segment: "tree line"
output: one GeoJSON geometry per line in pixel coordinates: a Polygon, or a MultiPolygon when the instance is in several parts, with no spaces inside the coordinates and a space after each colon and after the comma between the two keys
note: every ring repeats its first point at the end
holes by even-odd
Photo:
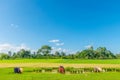
{"type": "Polygon", "coordinates": [[[98,47],[95,51],[92,46],[84,50],[80,51],[77,52],[72,54],[68,54],[64,52],[61,52],[57,51],[53,53],[51,53],[52,49],[51,46],[47,45],[43,45],[40,49],[37,50],[37,52],[33,52],[33,53],[29,50],[21,49],[20,51],[12,53],[10,50],[8,53],[0,53],[0,58],[1,60],[6,59],[18,59],[18,58],[22,59],[26,58],[33,59],[113,59],[120,58],[120,54],[115,54],[111,52],[112,51],[106,49],[106,47],[98,47]]]}

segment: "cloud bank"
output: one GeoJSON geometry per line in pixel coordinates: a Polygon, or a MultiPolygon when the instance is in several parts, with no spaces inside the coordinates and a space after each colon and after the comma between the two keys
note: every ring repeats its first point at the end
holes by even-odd
{"type": "Polygon", "coordinates": [[[16,52],[22,49],[29,50],[31,49],[29,48],[24,44],[21,44],[17,46],[12,44],[6,43],[2,43],[4,44],[0,44],[0,50],[1,54],[2,52],[6,52],[5,53],[9,51],[16,52]]]}
{"type": "Polygon", "coordinates": [[[57,46],[63,46],[64,44],[64,43],[57,39],[52,39],[54,40],[50,40],[47,42],[53,43],[57,46]]]}
{"type": "Polygon", "coordinates": [[[54,39],[55,40],[51,40],[48,42],[55,43],[60,42],[60,40],[54,39]]]}

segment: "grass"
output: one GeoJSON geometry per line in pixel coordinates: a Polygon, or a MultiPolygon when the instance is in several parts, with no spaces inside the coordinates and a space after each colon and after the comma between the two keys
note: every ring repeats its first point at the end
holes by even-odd
{"type": "Polygon", "coordinates": [[[77,67],[75,68],[80,67],[96,67],[94,66],[105,67],[120,68],[120,59],[113,59],[99,60],[89,60],[75,59],[18,59],[16,60],[0,60],[0,68],[13,67],[18,67],[16,66],[23,67],[57,67],[61,65],[63,65],[65,67],[77,67]]]}
{"type": "Polygon", "coordinates": [[[22,74],[14,74],[13,72],[13,68],[0,68],[0,80],[120,80],[119,77],[120,73],[116,72],[112,72],[106,73],[108,72],[102,73],[90,73],[76,74],[65,74],[51,73],[37,73],[30,71],[34,68],[24,68],[24,73],[22,74]]]}
{"type": "Polygon", "coordinates": [[[74,63],[75,64],[120,64],[120,59],[112,59],[98,60],[89,60],[75,59],[19,59],[15,60],[0,60],[0,63],[64,63],[69,64],[67,63],[72,64],[74,63]]]}
{"type": "Polygon", "coordinates": [[[100,60],[82,60],[74,59],[76,60],[68,59],[19,59],[15,60],[0,60],[0,80],[120,80],[119,78],[120,72],[113,72],[97,73],[91,73],[75,74],[67,74],[51,73],[39,73],[33,72],[34,67],[48,67],[50,66],[54,67],[52,66],[59,67],[57,66],[62,65],[66,67],[95,67],[96,65],[100,67],[112,67],[110,66],[115,67],[119,67],[120,69],[120,59],[116,59],[100,60]],[[22,74],[14,74],[13,71],[13,67],[17,67],[15,66],[24,67],[24,73],[22,74]]]}

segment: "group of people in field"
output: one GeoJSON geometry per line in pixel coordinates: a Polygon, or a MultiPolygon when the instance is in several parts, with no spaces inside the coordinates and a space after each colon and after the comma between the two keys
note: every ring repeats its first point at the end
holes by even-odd
{"type": "MultiPolygon", "coordinates": [[[[17,67],[14,68],[14,73],[22,73],[23,72],[23,68],[17,67]]],[[[60,66],[58,70],[58,72],[64,74],[65,72],[65,68],[62,66],[60,66]]]]}
{"type": "MultiPolygon", "coordinates": [[[[22,73],[23,72],[23,68],[17,67],[14,68],[14,73],[22,73]]],[[[59,66],[58,71],[59,73],[64,74],[65,74],[65,68],[63,66],[59,66]]],[[[94,70],[94,72],[102,72],[102,68],[98,67],[95,67],[94,70]]]]}

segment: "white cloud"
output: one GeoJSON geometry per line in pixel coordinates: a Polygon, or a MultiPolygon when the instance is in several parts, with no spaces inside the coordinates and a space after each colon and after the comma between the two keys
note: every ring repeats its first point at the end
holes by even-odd
{"type": "Polygon", "coordinates": [[[63,43],[56,43],[56,46],[63,46],[65,44],[63,43]]]}
{"type": "Polygon", "coordinates": [[[61,52],[64,50],[62,48],[52,47],[52,53],[55,53],[56,51],[61,52]]]}
{"type": "Polygon", "coordinates": [[[59,42],[61,41],[56,39],[55,40],[51,40],[48,42],[55,43],[59,42]]]}
{"type": "Polygon", "coordinates": [[[0,44],[0,52],[8,52],[9,51],[16,52],[22,49],[29,50],[31,49],[29,48],[24,44],[22,44],[18,45],[18,46],[6,43],[2,44],[0,44]]]}
{"type": "Polygon", "coordinates": [[[70,54],[74,52],[75,51],[73,51],[69,49],[64,49],[60,47],[59,48],[55,47],[52,47],[52,52],[50,53],[55,53],[56,51],[60,52],[64,52],[68,54],[70,54]]]}
{"type": "Polygon", "coordinates": [[[61,48],[52,47],[52,50],[55,51],[61,51],[63,49],[61,48]]]}
{"type": "Polygon", "coordinates": [[[56,45],[54,46],[63,46],[64,44],[64,43],[57,39],[53,39],[55,40],[51,40],[48,42],[53,43],[56,45]]]}

